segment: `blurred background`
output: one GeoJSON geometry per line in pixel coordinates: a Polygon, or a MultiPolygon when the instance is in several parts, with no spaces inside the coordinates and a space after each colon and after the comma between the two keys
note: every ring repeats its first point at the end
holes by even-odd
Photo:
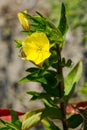
{"type": "MultiPolygon", "coordinates": [[[[31,15],[35,15],[36,13],[34,12],[38,11],[47,16],[57,25],[60,17],[60,11],[61,3],[63,2],[65,3],[67,12],[66,12],[68,23],[69,29],[66,35],[66,44],[64,48],[63,53],[62,55],[66,56],[68,60],[68,58],[72,58],[73,63],[75,63],[79,60],[83,60],[83,73],[80,81],[76,90],[76,92],[72,100],[73,102],[79,100],[87,100],[87,49],[87,0],[0,0],[0,108],[11,108],[16,110],[25,111],[29,110],[30,109],[37,108],[43,105],[40,101],[33,103],[35,102],[29,102],[30,96],[26,94],[26,91],[31,90],[43,91],[40,85],[41,84],[34,83],[18,84],[18,80],[27,74],[25,73],[25,69],[31,67],[29,66],[33,66],[30,62],[26,61],[24,61],[19,57],[18,56],[18,52],[19,50],[15,48],[15,44],[14,40],[16,39],[20,39],[26,36],[23,36],[25,35],[19,32],[23,29],[22,28],[17,18],[17,14],[19,11],[23,11],[27,9],[28,11],[31,15]]],[[[69,72],[65,69],[64,71],[65,75],[69,72]]]]}

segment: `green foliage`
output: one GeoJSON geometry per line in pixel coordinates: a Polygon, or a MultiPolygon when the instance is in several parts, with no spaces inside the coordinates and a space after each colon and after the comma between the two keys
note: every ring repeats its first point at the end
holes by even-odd
{"type": "Polygon", "coordinates": [[[67,76],[65,79],[65,95],[68,95],[74,84],[78,82],[81,76],[82,72],[82,63],[80,60],[76,65],[67,76]]]}
{"type": "Polygon", "coordinates": [[[81,90],[81,92],[86,95],[87,93],[87,82],[86,82],[82,85],[81,90]]]}
{"type": "Polygon", "coordinates": [[[51,120],[47,119],[43,119],[42,122],[45,126],[46,130],[60,130],[60,128],[54,124],[51,120]]]}
{"type": "Polygon", "coordinates": [[[23,130],[27,130],[32,127],[36,125],[40,122],[41,112],[37,113],[33,115],[29,118],[28,118],[24,121],[22,123],[22,128],[23,130]]]}
{"type": "Polygon", "coordinates": [[[69,128],[73,128],[73,129],[79,126],[83,121],[83,120],[80,114],[75,114],[73,115],[67,120],[69,125],[69,128]]]}
{"type": "Polygon", "coordinates": [[[3,120],[4,119],[0,119],[0,121],[4,126],[1,127],[0,130],[20,130],[22,125],[21,121],[20,121],[16,112],[12,110],[11,109],[11,113],[12,121],[11,122],[3,120]]]}
{"type": "Polygon", "coordinates": [[[83,110],[80,110],[80,112],[82,116],[84,122],[83,125],[83,129],[86,130],[87,128],[87,108],[83,110]]]}
{"type": "MultiPolygon", "coordinates": [[[[60,42],[62,45],[62,43],[64,40],[62,36],[62,33],[60,31],[49,19],[38,12],[35,12],[39,15],[37,16],[32,16],[23,12],[23,13],[27,19],[32,21],[32,24],[30,24],[31,28],[31,29],[27,31],[27,34],[32,34],[32,33],[37,31],[46,33],[46,34],[48,37],[50,41],[50,43],[55,43],[56,41],[56,43],[60,42]]],[[[26,31],[22,31],[25,32],[26,34],[26,31]]]]}
{"type": "Polygon", "coordinates": [[[63,36],[67,30],[68,27],[67,22],[66,16],[65,7],[63,3],[62,2],[61,15],[59,26],[59,29],[61,32],[63,36]]]}
{"type": "Polygon", "coordinates": [[[61,111],[59,108],[53,107],[48,107],[44,109],[41,116],[42,119],[46,118],[57,119],[61,119],[62,116],[61,111]]]}

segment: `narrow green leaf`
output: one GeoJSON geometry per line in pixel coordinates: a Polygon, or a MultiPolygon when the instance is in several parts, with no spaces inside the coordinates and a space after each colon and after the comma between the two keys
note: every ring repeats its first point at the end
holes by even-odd
{"type": "Polygon", "coordinates": [[[61,11],[61,15],[60,22],[58,27],[62,34],[63,36],[65,34],[68,28],[67,22],[66,15],[65,5],[62,3],[61,11]]]}
{"type": "Polygon", "coordinates": [[[43,77],[38,77],[37,73],[33,73],[35,74],[30,74],[20,80],[19,79],[19,83],[30,82],[34,81],[32,82],[38,82],[46,84],[47,82],[45,78],[43,77]]]}
{"type": "Polygon", "coordinates": [[[32,30],[22,30],[21,32],[25,34],[30,35],[36,31],[32,30]]]}
{"type": "Polygon", "coordinates": [[[34,73],[36,72],[37,74],[40,70],[40,68],[32,67],[30,69],[29,67],[26,71],[31,73],[35,72],[34,73]]]}
{"type": "Polygon", "coordinates": [[[20,120],[23,122],[27,119],[36,114],[43,111],[45,109],[43,108],[39,109],[33,110],[27,112],[22,116],[20,120]]]}
{"type": "Polygon", "coordinates": [[[28,91],[30,92],[26,92],[31,95],[32,95],[32,98],[30,99],[31,101],[44,98],[46,95],[45,93],[41,93],[34,91],[28,91]]]}
{"type": "Polygon", "coordinates": [[[65,79],[64,83],[65,85],[65,95],[68,95],[71,90],[73,86],[73,84],[78,82],[81,76],[82,72],[82,63],[80,60],[76,65],[67,76],[65,79]]]}
{"type": "Polygon", "coordinates": [[[0,130],[13,130],[11,128],[5,127],[0,127],[0,130]]]}
{"type": "Polygon", "coordinates": [[[46,130],[62,130],[57,126],[50,120],[46,118],[40,121],[44,124],[44,125],[46,128],[46,130]]]}
{"type": "Polygon", "coordinates": [[[72,115],[67,121],[68,122],[69,128],[73,128],[73,129],[79,126],[83,121],[83,120],[80,114],[74,114],[76,115],[72,115]]]}
{"type": "Polygon", "coordinates": [[[37,113],[33,115],[24,121],[22,123],[22,129],[25,130],[26,130],[36,125],[40,122],[41,114],[41,112],[37,113]]]}
{"type": "Polygon", "coordinates": [[[18,115],[14,110],[10,110],[11,115],[12,119],[12,122],[16,122],[18,119],[18,115]]]}
{"type": "Polygon", "coordinates": [[[2,119],[0,119],[0,123],[1,122],[6,126],[10,129],[8,130],[12,129],[10,130],[20,130],[16,127],[17,126],[12,123],[2,119]]]}
{"type": "Polygon", "coordinates": [[[51,102],[50,98],[43,98],[42,100],[46,108],[47,107],[53,107],[54,105],[52,101],[51,102]]]}

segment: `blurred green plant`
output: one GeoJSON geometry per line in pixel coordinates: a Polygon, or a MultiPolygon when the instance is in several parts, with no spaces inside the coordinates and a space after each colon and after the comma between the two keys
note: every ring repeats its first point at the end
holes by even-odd
{"type": "Polygon", "coordinates": [[[87,94],[87,82],[85,82],[82,87],[81,90],[81,91],[83,94],[87,94]]]}
{"type": "Polygon", "coordinates": [[[82,62],[80,61],[74,66],[64,80],[63,72],[63,68],[68,67],[66,68],[70,68],[72,65],[72,60],[70,59],[66,60],[66,58],[61,55],[63,47],[65,46],[65,40],[64,38],[68,29],[68,26],[66,16],[66,11],[65,6],[62,2],[60,17],[59,23],[56,27],[49,19],[38,12],[36,16],[32,16],[29,14],[21,11],[22,17],[22,26],[24,30],[21,31],[26,35],[25,39],[20,40],[16,40],[16,45],[20,50],[20,56],[25,60],[30,61],[36,66],[32,67],[31,67],[26,70],[28,74],[28,75],[22,78],[19,82],[23,83],[26,82],[39,82],[41,85],[44,91],[43,92],[31,91],[27,92],[28,94],[32,96],[30,100],[31,101],[42,100],[44,107],[40,109],[28,111],[19,119],[14,111],[11,111],[12,119],[11,123],[0,118],[0,120],[3,124],[4,125],[0,127],[0,130],[27,130],[41,123],[44,125],[46,130],[67,130],[70,128],[75,128],[82,124],[83,129],[86,130],[87,126],[87,109],[82,110],[72,105],[74,110],[74,113],[67,114],[67,108],[69,101],[73,94],[76,86],[80,78],[82,71],[82,62]],[[54,119],[60,120],[62,124],[62,128],[60,128],[59,124],[55,124],[54,119]],[[25,25],[26,20],[29,21],[29,29],[26,29],[26,28],[23,24],[25,25]]]}

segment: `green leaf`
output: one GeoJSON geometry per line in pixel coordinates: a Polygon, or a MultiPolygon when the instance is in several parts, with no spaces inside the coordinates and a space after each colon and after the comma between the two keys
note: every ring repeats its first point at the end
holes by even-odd
{"type": "Polygon", "coordinates": [[[65,6],[62,2],[61,13],[61,15],[60,22],[58,27],[62,34],[63,36],[65,34],[68,28],[66,16],[65,6]]]}
{"type": "Polygon", "coordinates": [[[27,119],[34,115],[35,114],[36,114],[43,111],[45,109],[43,108],[39,109],[33,110],[27,112],[22,116],[20,120],[23,122],[27,119]]]}
{"type": "Polygon", "coordinates": [[[0,119],[0,123],[1,122],[6,126],[8,126],[6,127],[10,129],[8,130],[12,129],[10,130],[20,130],[16,127],[17,126],[12,123],[7,121],[6,121],[2,119],[0,119]]]}
{"type": "Polygon", "coordinates": [[[73,84],[78,82],[81,76],[82,72],[82,63],[80,60],[76,65],[67,76],[65,79],[64,83],[65,85],[65,95],[68,95],[71,90],[73,86],[73,84]]]}
{"type": "Polygon", "coordinates": [[[67,67],[71,67],[72,65],[72,60],[70,59],[69,58],[65,65],[67,67]]]}
{"type": "Polygon", "coordinates": [[[82,116],[83,120],[83,126],[84,128],[82,129],[86,130],[87,128],[87,108],[82,110],[80,108],[79,110],[82,116]]]}
{"type": "Polygon", "coordinates": [[[28,118],[22,122],[22,128],[23,130],[27,130],[32,127],[36,125],[40,122],[41,116],[41,112],[39,112],[35,114],[28,118]]]}
{"type": "Polygon", "coordinates": [[[19,79],[19,83],[30,82],[34,81],[32,82],[38,82],[46,84],[47,82],[45,78],[40,76],[40,78],[36,72],[32,74],[30,74],[20,80],[19,79]]]}
{"type": "Polygon", "coordinates": [[[5,127],[0,127],[0,130],[13,130],[11,128],[5,127]]]}
{"type": "Polygon", "coordinates": [[[47,84],[42,84],[44,83],[41,84],[44,90],[51,96],[55,96],[56,97],[57,96],[58,98],[59,92],[59,91],[56,86],[57,86],[57,85],[60,80],[60,76],[58,75],[57,74],[55,71],[48,70],[48,74],[47,72],[44,76],[47,82],[47,84]]]}
{"type": "Polygon", "coordinates": [[[32,67],[30,69],[29,67],[26,71],[31,73],[35,72],[33,73],[37,73],[40,72],[40,68],[32,67]]]}
{"type": "Polygon", "coordinates": [[[79,126],[83,121],[83,120],[80,114],[75,114],[73,115],[68,119],[67,120],[69,127],[69,128],[73,128],[73,129],[79,126]]]}
{"type": "Polygon", "coordinates": [[[54,106],[54,102],[53,101],[50,97],[51,96],[47,94],[49,93],[41,92],[41,93],[35,91],[31,91],[27,92],[27,93],[33,96],[31,97],[30,101],[38,100],[42,100],[45,106],[49,106],[50,107],[54,106]]]}
{"type": "Polygon", "coordinates": [[[23,30],[20,32],[28,35],[30,35],[36,31],[33,30],[23,30]]]}
{"type": "Polygon", "coordinates": [[[28,92],[27,93],[33,96],[31,99],[32,100],[42,99],[45,98],[49,97],[48,94],[44,93],[45,92],[41,93],[34,91],[30,91],[28,92]]]}
{"type": "Polygon", "coordinates": [[[62,130],[57,126],[50,120],[46,118],[40,121],[44,124],[44,125],[46,128],[46,130],[62,130]]]}
{"type": "Polygon", "coordinates": [[[69,100],[72,96],[74,92],[76,85],[76,83],[74,83],[71,90],[70,91],[68,95],[64,96],[64,100],[67,106],[69,100]]]}
{"type": "MultiPolygon", "coordinates": [[[[34,24],[35,22],[38,26],[38,23],[41,27],[41,25],[44,26],[46,25],[44,18],[44,17],[39,16],[41,15],[33,16],[32,16],[26,13],[22,12],[24,16],[28,19],[33,21],[34,24]]],[[[32,24],[31,23],[31,25],[32,25],[32,24]]]]}
{"type": "Polygon", "coordinates": [[[18,48],[22,47],[22,44],[23,40],[15,40],[16,44],[16,48],[18,48]]]}
{"type": "Polygon", "coordinates": [[[42,84],[47,84],[47,83],[46,79],[44,75],[48,74],[49,72],[50,71],[45,71],[45,70],[41,68],[40,68],[33,67],[29,68],[25,71],[30,72],[30,74],[23,78],[19,81],[20,83],[25,82],[31,82],[29,81],[44,83],[42,84]]]}
{"type": "Polygon", "coordinates": [[[22,124],[21,123],[21,122],[18,117],[18,115],[14,110],[10,110],[11,115],[12,119],[12,123],[19,129],[21,129],[22,124]]]}
{"type": "Polygon", "coordinates": [[[14,123],[19,130],[20,130],[22,126],[22,122],[19,120],[15,121],[14,123]]]}
{"type": "Polygon", "coordinates": [[[44,109],[41,116],[41,119],[43,119],[47,117],[53,119],[61,119],[62,115],[61,116],[61,112],[59,108],[52,107],[48,107],[44,109]]]}
{"type": "Polygon", "coordinates": [[[18,120],[18,115],[14,110],[10,110],[11,115],[12,119],[12,122],[14,122],[18,120]]]}

